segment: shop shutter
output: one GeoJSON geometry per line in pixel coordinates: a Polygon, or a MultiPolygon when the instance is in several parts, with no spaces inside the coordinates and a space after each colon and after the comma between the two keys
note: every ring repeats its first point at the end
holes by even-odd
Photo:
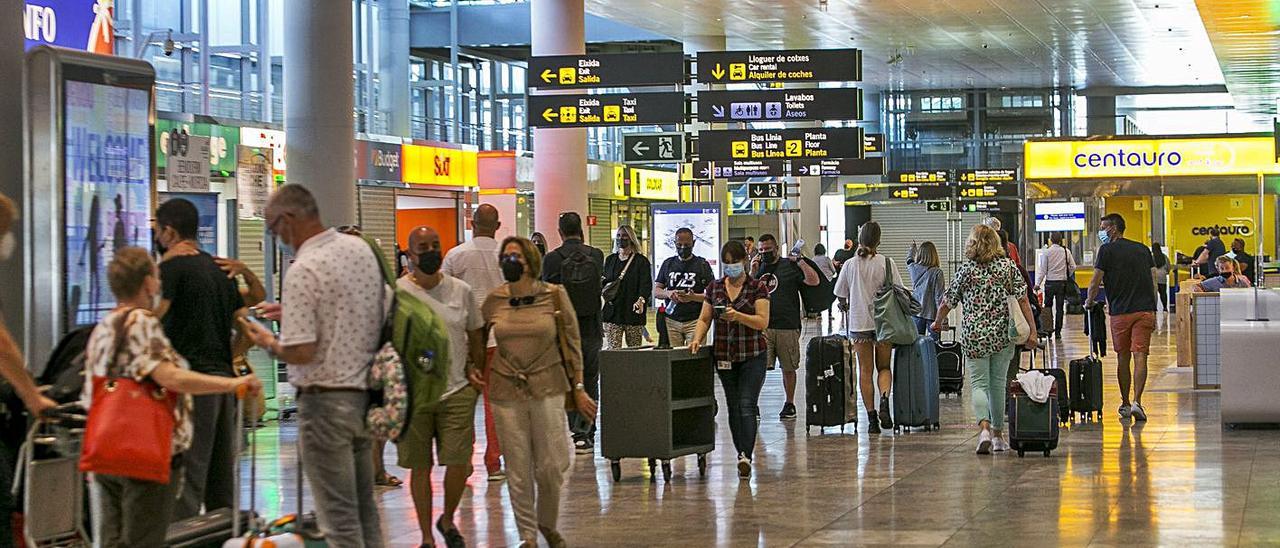
{"type": "MultiPolygon", "coordinates": [[[[963,245],[970,229],[982,220],[983,214],[969,213],[961,214],[957,230],[948,238],[947,214],[926,212],[924,204],[888,204],[872,206],[871,218],[880,224],[882,231],[880,253],[892,257],[906,286],[910,287],[910,278],[907,270],[906,259],[913,242],[932,241],[938,249],[946,279],[950,281],[950,276],[963,260],[963,245]]],[[[957,226],[954,220],[952,226],[957,226]]]]}
{"type": "MultiPolygon", "coordinates": [[[[598,224],[594,226],[583,226],[587,233],[587,238],[590,245],[606,252],[612,248],[612,212],[613,200],[601,198],[590,198],[588,215],[596,217],[598,224]]],[[[584,224],[588,221],[584,219],[584,224]]]]}
{"type": "Polygon", "coordinates": [[[260,277],[264,276],[266,271],[265,265],[264,244],[265,221],[258,219],[240,219],[236,221],[237,241],[237,258],[245,264],[249,269],[260,277]]]}
{"type": "Polygon", "coordinates": [[[359,186],[358,190],[359,204],[359,224],[364,235],[372,238],[379,243],[386,260],[391,261],[393,265],[396,257],[395,253],[396,231],[396,197],[394,188],[367,186],[359,186]]]}

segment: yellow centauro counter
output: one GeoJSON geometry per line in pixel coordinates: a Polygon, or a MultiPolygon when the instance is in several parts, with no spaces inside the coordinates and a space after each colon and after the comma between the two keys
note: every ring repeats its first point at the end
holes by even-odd
{"type": "Polygon", "coordinates": [[[1261,172],[1271,174],[1280,173],[1280,166],[1275,163],[1272,137],[1211,138],[1123,140],[1117,139],[1057,141],[1026,141],[1024,152],[1025,178],[1029,180],[1052,179],[1121,178],[1175,176],[1248,175],[1261,172]]]}
{"type": "MultiPolygon", "coordinates": [[[[1167,251],[1170,257],[1174,256],[1173,252],[1191,253],[1208,238],[1208,229],[1216,226],[1222,233],[1222,237],[1228,248],[1235,237],[1245,240],[1246,251],[1251,255],[1256,252],[1258,231],[1256,219],[1257,211],[1257,195],[1199,195],[1194,196],[1169,196],[1164,199],[1167,247],[1171,252],[1167,251]]],[[[1269,195],[1264,202],[1264,225],[1262,230],[1264,249],[1274,250],[1276,209],[1273,197],[1269,195]]]]}

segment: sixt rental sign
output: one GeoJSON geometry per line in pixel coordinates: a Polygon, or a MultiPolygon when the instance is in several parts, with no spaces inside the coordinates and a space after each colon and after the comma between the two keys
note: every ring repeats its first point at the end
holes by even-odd
{"type": "Polygon", "coordinates": [[[1272,139],[1268,137],[1224,137],[1218,138],[1117,139],[1077,140],[1028,140],[1024,146],[1024,173],[1027,180],[1190,176],[1244,175],[1280,173],[1280,165],[1276,164],[1272,139]]]}

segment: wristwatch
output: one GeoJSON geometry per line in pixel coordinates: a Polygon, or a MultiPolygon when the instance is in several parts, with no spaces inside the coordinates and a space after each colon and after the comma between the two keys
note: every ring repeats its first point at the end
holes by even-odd
{"type": "Polygon", "coordinates": [[[573,390],[581,392],[585,392],[585,385],[582,383],[576,383],[573,390]]]}

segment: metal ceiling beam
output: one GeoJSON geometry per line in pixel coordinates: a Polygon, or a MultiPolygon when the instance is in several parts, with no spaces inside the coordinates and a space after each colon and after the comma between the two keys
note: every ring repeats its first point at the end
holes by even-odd
{"type": "Polygon", "coordinates": [[[1204,93],[1228,93],[1227,85],[1223,84],[1207,85],[1157,86],[1095,86],[1076,90],[1076,96],[1107,96],[1140,95],[1183,94],[1204,93]]]}

